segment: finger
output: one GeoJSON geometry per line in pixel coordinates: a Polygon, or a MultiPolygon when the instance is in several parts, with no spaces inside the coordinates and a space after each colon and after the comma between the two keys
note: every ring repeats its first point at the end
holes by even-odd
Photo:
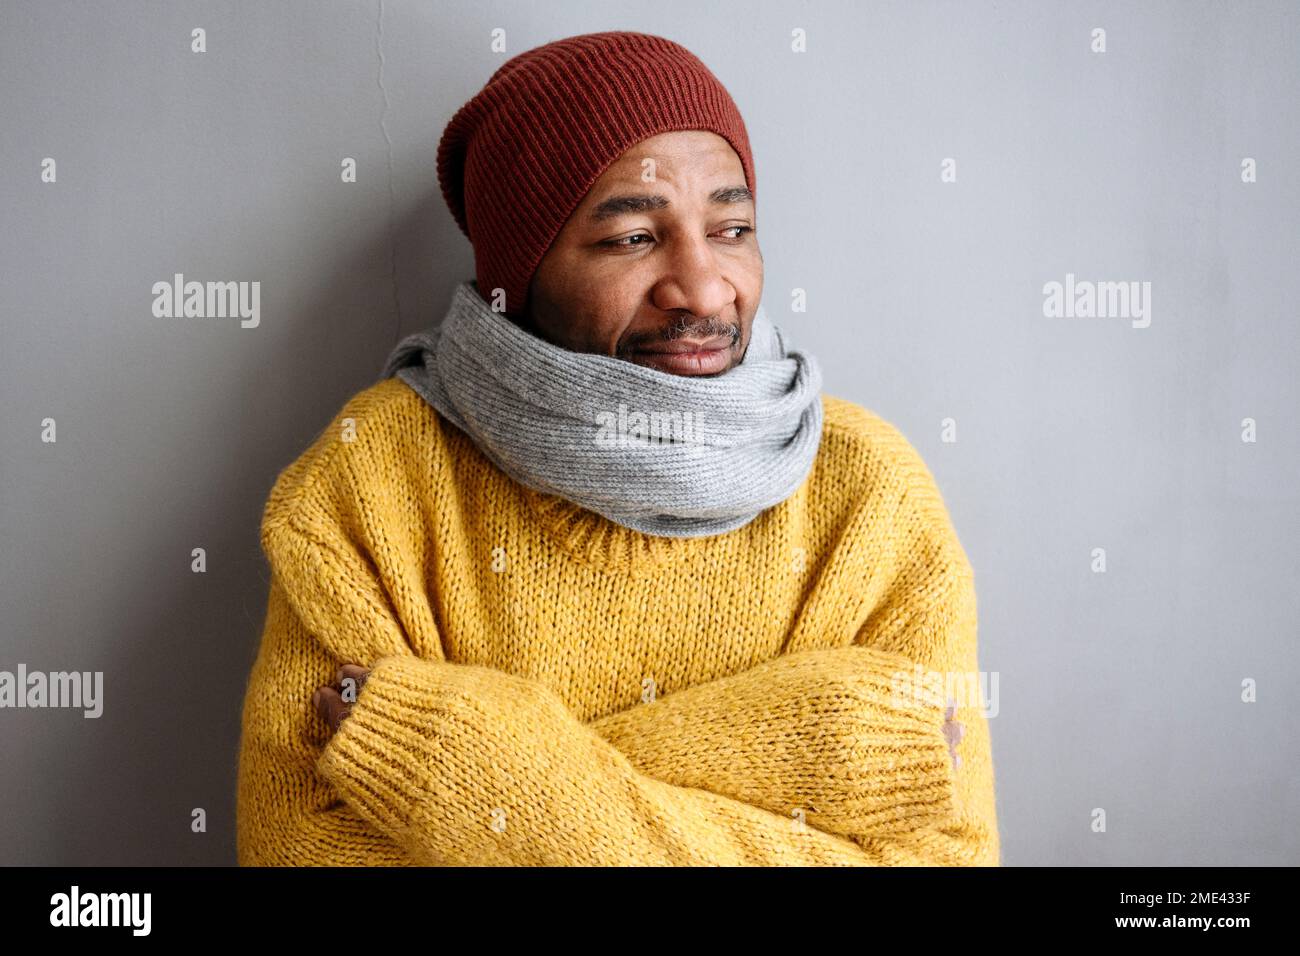
{"type": "Polygon", "coordinates": [[[944,715],[946,720],[950,720],[954,718],[957,710],[957,703],[955,699],[949,698],[947,704],[944,715]]]}
{"type": "Polygon", "coordinates": [[[328,723],[329,718],[331,701],[338,699],[338,689],[328,686],[321,686],[316,689],[313,695],[313,703],[318,714],[328,723]]]}
{"type": "Polygon", "coordinates": [[[348,677],[352,677],[358,681],[358,684],[363,683],[369,673],[369,669],[359,664],[348,663],[341,666],[338,670],[335,678],[340,682],[348,677]]]}
{"type": "Polygon", "coordinates": [[[318,711],[332,731],[336,731],[350,708],[334,687],[318,688],[318,700],[317,705],[318,711]]]}

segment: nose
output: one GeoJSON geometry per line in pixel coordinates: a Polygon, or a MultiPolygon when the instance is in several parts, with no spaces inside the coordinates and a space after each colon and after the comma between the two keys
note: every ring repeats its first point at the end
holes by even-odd
{"type": "Polygon", "coordinates": [[[717,257],[706,236],[696,236],[674,240],[670,255],[664,259],[665,271],[655,286],[653,298],[657,307],[666,312],[682,312],[706,319],[725,313],[735,300],[735,289],[720,270],[717,257]]]}

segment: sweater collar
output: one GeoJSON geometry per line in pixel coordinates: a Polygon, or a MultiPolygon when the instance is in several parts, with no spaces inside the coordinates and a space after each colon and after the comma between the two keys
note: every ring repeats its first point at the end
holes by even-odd
{"type": "Polygon", "coordinates": [[[640,532],[622,525],[564,498],[520,485],[522,492],[536,519],[558,546],[569,555],[600,570],[636,576],[653,573],[695,551],[706,538],[667,537],[640,532]]]}

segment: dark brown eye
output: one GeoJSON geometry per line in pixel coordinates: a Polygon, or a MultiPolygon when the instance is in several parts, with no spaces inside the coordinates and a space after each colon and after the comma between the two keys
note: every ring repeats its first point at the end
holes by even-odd
{"type": "Polygon", "coordinates": [[[635,235],[615,240],[604,241],[602,245],[610,247],[623,248],[636,248],[643,244],[627,244],[630,239],[650,239],[651,237],[645,234],[637,234],[635,235]]]}

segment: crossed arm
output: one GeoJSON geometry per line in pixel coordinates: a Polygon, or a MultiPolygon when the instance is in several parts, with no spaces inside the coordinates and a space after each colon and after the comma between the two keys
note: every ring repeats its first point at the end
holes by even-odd
{"type": "Polygon", "coordinates": [[[553,691],[536,681],[492,669],[418,657],[410,652],[386,606],[377,581],[349,576],[363,567],[340,549],[299,541],[280,556],[315,563],[313,580],[334,580],[325,609],[312,594],[289,595],[278,575],[272,581],[265,632],[246,698],[239,786],[239,855],[241,864],[369,865],[946,865],[988,861],[988,831],[966,812],[942,731],[943,700],[898,693],[892,677],[913,668],[909,658],[872,646],[868,628],[849,646],[793,652],[730,676],[582,724],[553,691]],[[309,705],[310,692],[343,661],[360,658],[324,633],[344,601],[376,637],[370,674],[349,716],[332,739],[309,705]]]}

